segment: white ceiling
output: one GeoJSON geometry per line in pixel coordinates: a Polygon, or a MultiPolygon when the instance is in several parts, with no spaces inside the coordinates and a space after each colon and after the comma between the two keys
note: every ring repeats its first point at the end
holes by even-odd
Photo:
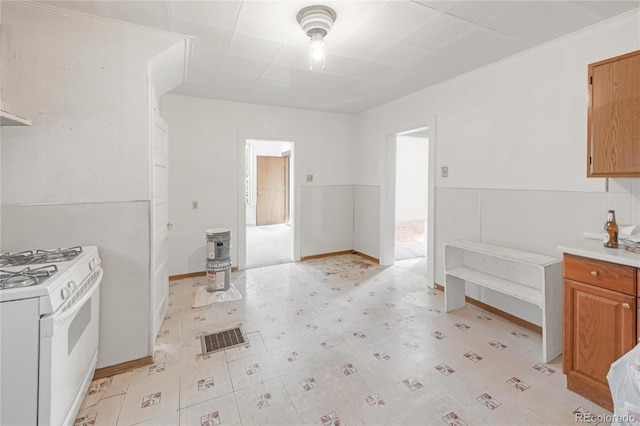
{"type": "Polygon", "coordinates": [[[145,0],[141,1],[93,0],[49,0],[38,3],[149,27],[194,36],[194,41],[188,81],[171,92],[175,94],[340,113],[357,113],[589,26],[639,7],[640,0],[530,1],[450,1],[403,0],[381,1],[343,0],[233,1],[145,0]],[[337,11],[336,22],[326,38],[326,71],[308,71],[308,39],[296,21],[297,11],[310,4],[323,4],[337,11]]]}

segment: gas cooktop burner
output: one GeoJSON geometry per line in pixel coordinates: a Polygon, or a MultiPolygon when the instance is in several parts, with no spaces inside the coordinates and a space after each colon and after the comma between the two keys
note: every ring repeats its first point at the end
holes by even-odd
{"type": "Polygon", "coordinates": [[[58,271],[57,267],[54,264],[32,269],[30,266],[20,271],[9,271],[0,269],[0,289],[6,289],[31,286],[41,284],[58,271]]]}
{"type": "Polygon", "coordinates": [[[27,251],[15,253],[5,253],[0,255],[0,267],[5,266],[17,266],[49,263],[62,262],[71,260],[78,256],[82,251],[82,247],[76,246],[78,247],[64,248],[60,248],[52,250],[45,250],[27,251]]]}

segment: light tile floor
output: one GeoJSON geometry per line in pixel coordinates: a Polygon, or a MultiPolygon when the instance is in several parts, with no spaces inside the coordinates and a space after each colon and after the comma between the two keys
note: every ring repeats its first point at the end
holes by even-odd
{"type": "Polygon", "coordinates": [[[76,425],[336,425],[574,425],[587,413],[603,416],[612,414],[567,389],[560,358],[549,364],[541,364],[541,336],[472,306],[448,314],[443,312],[443,294],[424,287],[425,259],[403,260],[390,267],[380,267],[354,255],[345,255],[299,263],[283,264],[234,273],[232,282],[244,297],[242,301],[218,303],[192,310],[191,301],[195,286],[206,285],[203,278],[170,282],[170,308],[158,338],[154,365],[93,382],[76,421],[76,425]],[[249,344],[209,355],[202,356],[199,335],[222,330],[241,323],[249,344]]]}

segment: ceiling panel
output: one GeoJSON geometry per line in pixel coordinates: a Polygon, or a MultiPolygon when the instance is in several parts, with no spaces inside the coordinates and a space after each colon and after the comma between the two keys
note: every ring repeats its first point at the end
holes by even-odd
{"type": "Polygon", "coordinates": [[[173,31],[179,33],[189,35],[193,37],[193,47],[205,51],[214,52],[222,54],[226,54],[233,32],[217,28],[173,18],[172,23],[173,31]]]}
{"type": "Polygon", "coordinates": [[[575,3],[604,18],[610,18],[640,7],[640,0],[632,0],[616,1],[618,0],[600,1],[587,0],[585,1],[575,1],[575,3]]]}
{"type": "Polygon", "coordinates": [[[242,2],[234,1],[225,1],[221,0],[211,1],[177,0],[171,0],[170,7],[172,19],[185,21],[195,23],[228,31],[233,31],[242,2]]]}
{"type": "Polygon", "coordinates": [[[532,44],[514,37],[508,36],[493,30],[486,28],[479,28],[449,43],[442,44],[439,50],[444,51],[448,54],[475,61],[493,62],[530,48],[532,44]]]}
{"type": "Polygon", "coordinates": [[[457,17],[445,14],[441,14],[432,20],[426,23],[407,37],[403,41],[428,49],[435,49],[443,43],[447,43],[468,33],[478,28],[479,26],[457,17]]]}
{"type": "Polygon", "coordinates": [[[170,19],[169,0],[159,1],[137,1],[115,0],[101,0],[95,2],[99,11],[101,16],[115,20],[126,21],[134,24],[162,30],[167,31],[171,31],[170,19]]]}
{"type": "Polygon", "coordinates": [[[468,72],[481,66],[486,64],[488,62],[481,61],[477,61],[460,57],[436,51],[429,54],[424,60],[424,62],[421,66],[426,69],[435,74],[445,76],[449,78],[468,72]]]}
{"type": "Polygon", "coordinates": [[[480,25],[485,25],[505,15],[517,6],[516,2],[504,1],[468,1],[464,2],[459,2],[448,9],[447,13],[480,25]]]}
{"type": "Polygon", "coordinates": [[[441,12],[413,2],[395,1],[390,1],[379,9],[367,24],[367,26],[377,31],[381,28],[384,28],[385,36],[390,39],[399,40],[403,39],[426,23],[438,16],[441,12]]]}
{"type": "Polygon", "coordinates": [[[326,0],[321,2],[337,11],[337,18],[326,39],[326,68],[325,72],[309,71],[309,39],[295,19],[300,9],[314,3],[307,0],[270,1],[266,0],[227,1],[221,0],[42,0],[29,2],[73,11],[74,15],[86,14],[193,36],[193,49],[187,82],[172,92],[183,95],[303,108],[342,113],[356,113],[467,72],[534,46],[576,31],[631,10],[639,11],[640,0],[547,0],[543,1],[495,0],[430,1],[426,0],[326,0]]]}
{"type": "Polygon", "coordinates": [[[283,46],[283,44],[256,38],[237,33],[231,38],[227,52],[228,56],[254,60],[261,62],[270,63],[274,60],[283,46]]]}
{"type": "Polygon", "coordinates": [[[503,33],[509,34],[535,44],[543,43],[594,24],[602,20],[599,16],[575,3],[567,1],[529,1],[518,3],[514,9],[502,17],[491,22],[488,27],[503,33]]]}
{"type": "Polygon", "coordinates": [[[302,32],[296,20],[296,15],[299,9],[299,2],[295,1],[254,1],[243,3],[237,20],[235,26],[235,32],[239,34],[283,44],[287,42],[294,32],[302,32]]]}
{"type": "Polygon", "coordinates": [[[381,64],[385,64],[405,69],[414,69],[422,65],[426,58],[434,51],[426,49],[407,43],[398,43],[383,51],[371,59],[372,62],[381,64]]]}

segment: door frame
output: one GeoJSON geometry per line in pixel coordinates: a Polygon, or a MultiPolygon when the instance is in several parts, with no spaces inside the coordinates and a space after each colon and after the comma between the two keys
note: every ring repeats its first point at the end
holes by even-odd
{"type": "MultiPolygon", "coordinates": [[[[168,125],[160,113],[158,106],[151,100],[150,139],[150,168],[149,173],[150,177],[149,194],[149,297],[149,348],[150,354],[154,354],[157,335],[168,310],[169,287],[168,270],[168,257],[164,259],[165,272],[162,283],[156,282],[157,256],[157,247],[156,230],[158,226],[157,212],[155,208],[156,196],[156,152],[155,147],[160,137],[165,137],[164,146],[168,170],[168,125]],[[153,306],[161,290],[161,306],[153,306]],[[164,132],[164,136],[160,136],[159,130],[164,132]]],[[[168,242],[169,222],[163,224],[164,238],[167,250],[166,256],[168,256],[168,242]]],[[[167,213],[167,220],[169,220],[168,213],[168,179],[166,190],[167,213]]]]}
{"type": "Polygon", "coordinates": [[[427,285],[433,289],[435,282],[435,185],[436,176],[435,172],[436,148],[436,117],[434,116],[412,123],[388,129],[385,133],[386,137],[384,152],[384,174],[381,187],[380,208],[380,264],[386,266],[394,264],[395,235],[396,179],[396,158],[397,136],[407,135],[424,128],[428,134],[428,157],[427,208],[426,246],[427,272],[427,285]]]}
{"type": "Polygon", "coordinates": [[[238,132],[238,141],[237,145],[238,153],[238,179],[237,198],[238,202],[237,207],[238,218],[237,241],[237,258],[236,263],[239,270],[246,270],[246,213],[245,190],[245,152],[247,140],[259,140],[279,142],[289,142],[291,147],[289,164],[290,168],[290,192],[291,196],[290,203],[290,210],[291,214],[290,221],[293,232],[291,252],[293,262],[300,261],[300,224],[299,219],[301,212],[300,201],[300,180],[297,175],[295,153],[297,136],[290,134],[275,134],[252,131],[241,131],[238,132]]]}

